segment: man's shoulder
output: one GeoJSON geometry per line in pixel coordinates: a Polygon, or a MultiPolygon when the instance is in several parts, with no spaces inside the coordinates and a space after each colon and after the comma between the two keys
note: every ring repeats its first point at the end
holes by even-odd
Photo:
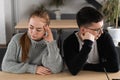
{"type": "Polygon", "coordinates": [[[100,36],[104,37],[108,36],[109,38],[110,35],[108,31],[106,30],[104,30],[102,35],[100,36]]]}
{"type": "Polygon", "coordinates": [[[71,42],[72,40],[72,42],[77,40],[77,38],[75,34],[77,32],[74,32],[68,36],[64,41],[65,42],[71,42]]]}

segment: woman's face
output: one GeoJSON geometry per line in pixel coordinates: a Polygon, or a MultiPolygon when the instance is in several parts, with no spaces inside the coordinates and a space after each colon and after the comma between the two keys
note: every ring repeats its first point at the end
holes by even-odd
{"type": "Polygon", "coordinates": [[[35,16],[33,17],[31,17],[28,24],[28,34],[30,35],[31,39],[36,40],[34,41],[38,41],[42,39],[45,34],[45,29],[44,28],[46,25],[45,21],[46,23],[45,19],[35,16]]]}

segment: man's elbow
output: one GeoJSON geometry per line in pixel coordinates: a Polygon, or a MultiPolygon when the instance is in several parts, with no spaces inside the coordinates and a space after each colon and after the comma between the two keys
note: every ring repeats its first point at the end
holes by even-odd
{"type": "Polygon", "coordinates": [[[80,71],[73,68],[74,69],[69,69],[69,71],[73,76],[77,75],[80,71]]]}
{"type": "Polygon", "coordinates": [[[116,68],[108,70],[108,72],[113,73],[115,73],[120,71],[119,67],[116,68]]]}

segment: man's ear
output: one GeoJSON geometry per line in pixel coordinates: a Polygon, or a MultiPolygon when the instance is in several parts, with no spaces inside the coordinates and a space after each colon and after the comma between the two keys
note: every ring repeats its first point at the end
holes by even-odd
{"type": "Polygon", "coordinates": [[[80,30],[81,33],[85,33],[86,31],[87,30],[83,27],[81,27],[80,30]]]}

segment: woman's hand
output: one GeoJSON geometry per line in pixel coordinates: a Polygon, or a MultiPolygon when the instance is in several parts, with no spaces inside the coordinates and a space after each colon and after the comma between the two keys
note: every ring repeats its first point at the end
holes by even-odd
{"type": "Polygon", "coordinates": [[[52,74],[50,70],[47,68],[42,66],[38,66],[36,72],[36,74],[43,75],[47,75],[52,74]]]}
{"type": "Polygon", "coordinates": [[[46,41],[51,42],[54,40],[53,37],[53,35],[49,26],[45,26],[44,28],[45,32],[45,36],[43,37],[46,41]]]}

